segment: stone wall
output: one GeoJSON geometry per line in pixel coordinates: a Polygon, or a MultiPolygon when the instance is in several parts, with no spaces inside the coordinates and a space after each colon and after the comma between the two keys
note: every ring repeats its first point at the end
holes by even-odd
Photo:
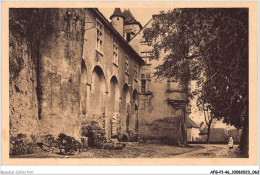
{"type": "Polygon", "coordinates": [[[40,123],[41,127],[40,133],[51,133],[56,136],[60,133],[64,133],[71,136],[78,137],[80,130],[80,84],[81,62],[83,48],[84,18],[84,11],[81,9],[48,9],[48,14],[49,18],[45,19],[50,22],[48,28],[52,28],[52,32],[46,42],[42,43],[41,47],[43,48],[41,51],[42,68],[41,77],[42,82],[41,86],[43,90],[42,97],[42,111],[40,123]]]}
{"type": "Polygon", "coordinates": [[[124,33],[124,38],[127,39],[127,33],[134,33],[132,34],[131,35],[131,40],[134,36],[135,35],[140,31],[140,26],[137,24],[126,24],[128,25],[125,24],[123,29],[124,33]]]}
{"type": "MultiPolygon", "coordinates": [[[[164,137],[168,137],[169,139],[173,139],[178,140],[180,136],[179,134],[180,124],[183,120],[174,119],[181,116],[182,114],[180,109],[174,109],[168,102],[169,95],[168,91],[167,80],[156,80],[156,78],[151,78],[149,88],[150,93],[140,95],[139,116],[140,114],[140,136],[150,138],[151,136],[160,138],[164,137]],[[156,123],[163,126],[159,128],[156,128],[152,123],[156,123]],[[168,126],[166,128],[167,122],[173,122],[168,126]]],[[[180,96],[180,93],[175,94],[177,95],[171,94],[171,98],[176,99],[180,96]]]]}
{"type": "Polygon", "coordinates": [[[140,135],[142,140],[151,140],[158,141],[164,143],[176,145],[178,145],[180,140],[181,134],[181,124],[182,120],[183,120],[181,116],[175,116],[173,117],[167,117],[154,120],[153,121],[140,123],[141,127],[140,135]]]}
{"type": "Polygon", "coordinates": [[[80,69],[82,54],[82,50],[84,15],[83,9],[10,9],[10,103],[10,132],[12,136],[18,133],[33,133],[37,135],[51,134],[56,135],[62,132],[74,136],[78,136],[80,131],[79,114],[79,93],[80,69]]]}
{"type": "Polygon", "coordinates": [[[10,72],[9,77],[9,117],[10,137],[15,136],[20,133],[31,134],[37,132],[38,118],[38,108],[37,93],[36,89],[37,85],[36,68],[35,62],[32,58],[30,45],[29,40],[26,36],[26,28],[23,27],[24,24],[16,23],[20,19],[24,19],[28,16],[27,12],[23,13],[10,9],[10,22],[9,45],[9,68],[10,72]]]}
{"type": "Polygon", "coordinates": [[[115,31],[105,19],[94,9],[61,9],[10,9],[10,117],[10,133],[15,136],[19,133],[29,135],[33,134],[41,137],[45,135],[52,134],[55,138],[61,133],[71,136],[79,141],[82,134],[82,126],[95,124],[102,129],[108,138],[112,135],[112,121],[116,122],[116,128],[119,133],[126,133],[127,127],[131,127],[134,131],[137,116],[133,94],[134,90],[138,92],[139,86],[138,77],[135,72],[140,72],[140,60],[137,62],[137,56],[115,31]],[[97,38],[97,32],[96,21],[99,21],[103,26],[102,32],[103,49],[98,51],[96,46],[97,38]],[[118,62],[115,64],[113,57],[113,38],[118,39],[118,62]],[[126,69],[126,56],[128,59],[128,72],[126,69]],[[127,126],[127,119],[130,125],[127,126]]]}

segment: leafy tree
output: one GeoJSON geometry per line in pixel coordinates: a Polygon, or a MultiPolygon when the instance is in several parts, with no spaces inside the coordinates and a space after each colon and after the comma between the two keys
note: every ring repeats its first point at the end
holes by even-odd
{"type": "Polygon", "coordinates": [[[209,104],[211,113],[214,118],[219,119],[223,118],[225,123],[233,125],[237,128],[242,128],[243,130],[240,144],[240,148],[243,153],[248,155],[248,64],[248,8],[187,8],[183,9],[175,9],[171,11],[162,13],[156,16],[151,28],[144,30],[144,37],[154,49],[153,59],[159,59],[161,51],[167,53],[163,60],[163,64],[157,67],[156,75],[177,80],[183,83],[187,84],[191,81],[196,81],[196,90],[189,90],[189,97],[197,96],[197,105],[209,104]]]}

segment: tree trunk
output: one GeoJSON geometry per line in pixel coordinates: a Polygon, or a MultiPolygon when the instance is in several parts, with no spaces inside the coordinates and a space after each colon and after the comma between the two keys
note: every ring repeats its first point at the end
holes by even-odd
{"type": "Polygon", "coordinates": [[[180,126],[180,141],[181,145],[186,146],[184,147],[188,146],[187,141],[187,136],[186,127],[183,121],[182,123],[181,121],[180,126]]]}
{"type": "Polygon", "coordinates": [[[187,139],[187,130],[185,122],[183,125],[183,144],[185,147],[188,146],[187,139]]]}
{"type": "Polygon", "coordinates": [[[209,144],[210,135],[211,123],[209,123],[208,126],[207,139],[207,143],[209,144]]]}
{"type": "Polygon", "coordinates": [[[242,133],[240,141],[240,145],[239,145],[241,153],[242,154],[246,157],[249,157],[249,131],[248,122],[244,122],[244,127],[243,125],[242,133]]]}

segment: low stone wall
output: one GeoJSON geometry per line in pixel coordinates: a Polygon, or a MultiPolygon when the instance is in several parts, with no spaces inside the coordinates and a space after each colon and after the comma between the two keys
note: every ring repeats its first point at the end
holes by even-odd
{"type": "Polygon", "coordinates": [[[113,150],[123,149],[127,145],[121,142],[116,139],[106,140],[105,137],[100,134],[99,129],[92,127],[92,129],[89,129],[91,135],[88,134],[88,137],[82,136],[80,142],[74,138],[62,133],[61,132],[57,138],[50,134],[38,136],[30,135],[23,134],[21,133],[16,136],[12,136],[10,139],[10,144],[9,155],[17,155],[34,154],[38,154],[37,148],[47,152],[64,155],[72,155],[87,151],[90,148],[106,149],[113,150]]]}
{"type": "Polygon", "coordinates": [[[167,117],[169,118],[158,119],[151,122],[146,122],[139,124],[141,125],[140,130],[140,134],[141,140],[147,141],[151,140],[160,142],[164,143],[177,145],[180,138],[180,123],[182,122],[182,118],[180,117],[167,117]]]}

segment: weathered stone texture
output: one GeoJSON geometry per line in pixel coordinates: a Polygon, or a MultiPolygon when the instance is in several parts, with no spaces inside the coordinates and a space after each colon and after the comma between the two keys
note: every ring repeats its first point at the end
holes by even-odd
{"type": "MultiPolygon", "coordinates": [[[[9,54],[9,67],[10,71],[9,78],[9,114],[10,118],[9,122],[10,126],[10,137],[15,136],[20,133],[35,133],[36,131],[38,120],[38,106],[36,94],[36,75],[35,66],[31,57],[30,52],[30,48],[27,43],[28,42],[27,38],[20,33],[16,33],[12,30],[10,31],[9,40],[10,51],[9,54]]],[[[13,14],[11,12],[10,15],[12,17],[13,14]]]]}
{"type": "MultiPolygon", "coordinates": [[[[179,109],[173,109],[168,100],[182,100],[187,98],[178,84],[170,83],[166,80],[159,81],[152,76],[155,69],[161,62],[153,61],[142,67],[144,62],[138,55],[104,18],[97,9],[72,9],[52,8],[50,9],[10,9],[10,16],[10,104],[10,133],[14,136],[20,133],[26,134],[29,138],[33,133],[39,139],[50,134],[56,138],[62,133],[79,141],[83,137],[88,137],[84,129],[93,125],[101,131],[91,136],[102,143],[104,139],[117,138],[124,140],[137,140],[139,136],[147,137],[168,138],[176,141],[180,137],[181,125],[183,121],[183,115],[179,109]],[[147,77],[146,92],[141,94],[141,83],[140,76],[143,72],[147,77]],[[117,61],[113,55],[115,39],[117,40],[118,56],[117,61]],[[101,40],[102,46],[96,44],[101,40]]],[[[141,54],[142,49],[148,52],[151,47],[144,45],[140,48],[136,46],[142,42],[142,31],[130,43],[141,54]]],[[[129,30],[136,34],[141,29],[138,24],[131,24],[124,27],[125,32],[129,30]]]]}
{"type": "Polygon", "coordinates": [[[180,139],[181,133],[180,134],[181,128],[181,123],[183,119],[179,116],[175,116],[173,117],[167,117],[159,119],[154,120],[150,122],[148,122],[140,123],[140,124],[142,127],[140,132],[141,138],[142,139],[147,140],[145,139],[159,141],[164,143],[171,144],[175,144],[177,145],[180,139]]]}
{"type": "Polygon", "coordinates": [[[33,9],[20,11],[14,8],[10,12],[10,24],[13,28],[10,31],[10,97],[10,133],[14,134],[18,133],[33,133],[42,134],[51,133],[56,135],[62,132],[75,136],[80,132],[79,111],[79,93],[80,69],[82,52],[84,13],[82,9],[33,9]],[[17,27],[22,27],[24,33],[18,31],[17,27]],[[20,69],[18,74],[16,69],[20,69]]]}
{"type": "Polygon", "coordinates": [[[82,126],[95,122],[103,130],[107,138],[110,138],[112,133],[112,118],[115,117],[114,128],[115,132],[121,135],[129,130],[136,131],[135,127],[136,120],[135,103],[131,104],[133,100],[133,92],[139,89],[138,77],[136,76],[135,71],[140,71],[140,65],[142,61],[137,55],[107,22],[97,10],[93,9],[56,9],[53,8],[49,9],[12,9],[10,13],[10,116],[10,132],[14,135],[19,133],[36,134],[39,138],[45,135],[52,134],[55,138],[61,133],[74,137],[78,141],[82,134],[82,126]],[[97,42],[97,21],[103,25],[102,30],[103,49],[98,51],[96,46],[97,42]],[[115,37],[118,41],[118,63],[114,65],[113,54],[113,40],[115,37]],[[126,56],[128,59],[128,71],[126,71],[126,56]],[[127,123],[127,114],[130,117],[127,123]]]}
{"type": "MultiPolygon", "coordinates": [[[[119,134],[126,133],[127,129],[126,119],[127,115],[127,105],[128,107],[128,113],[131,117],[133,107],[130,102],[133,101],[133,92],[135,89],[139,90],[139,85],[138,80],[134,78],[134,69],[136,65],[139,73],[140,69],[140,62],[136,62],[136,57],[122,39],[121,36],[115,36],[115,32],[110,28],[106,27],[106,22],[92,10],[86,10],[86,19],[84,41],[83,59],[86,65],[87,93],[87,108],[85,120],[88,122],[94,121],[98,123],[101,128],[105,126],[106,136],[110,139],[112,132],[112,120],[114,116],[117,127],[114,126],[119,134]],[[103,24],[102,36],[103,48],[98,52],[95,44],[97,39],[96,30],[90,27],[97,21],[103,24]],[[118,63],[114,63],[113,50],[113,40],[116,39],[118,43],[118,63]],[[128,74],[126,71],[125,60],[127,56],[128,60],[128,74]]],[[[129,125],[133,122],[134,117],[130,118],[129,125]]]]}
{"type": "Polygon", "coordinates": [[[43,88],[42,99],[42,107],[41,132],[43,134],[51,132],[54,136],[60,133],[64,133],[75,137],[79,137],[80,127],[80,96],[79,92],[80,88],[80,76],[83,41],[83,35],[84,13],[82,9],[50,9],[48,13],[50,17],[48,27],[53,31],[46,42],[42,43],[42,53],[41,51],[42,65],[43,69],[41,73],[41,78],[42,82],[41,87],[43,88]]]}

